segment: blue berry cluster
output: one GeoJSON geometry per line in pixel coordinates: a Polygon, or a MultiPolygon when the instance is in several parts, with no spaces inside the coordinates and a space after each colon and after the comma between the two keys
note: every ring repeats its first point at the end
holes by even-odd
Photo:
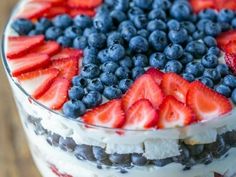
{"type": "Polygon", "coordinates": [[[84,51],[81,73],[73,79],[73,86],[69,92],[69,96],[71,100],[64,105],[63,110],[66,116],[75,118],[83,114],[86,110],[97,106],[102,103],[104,98],[109,100],[120,97],[130,86],[136,78],[143,74],[148,67],[154,67],[166,72],[174,72],[181,75],[189,81],[199,80],[216,91],[228,97],[232,96],[232,100],[236,103],[236,78],[225,64],[220,64],[218,59],[222,53],[217,46],[215,37],[224,31],[236,28],[236,13],[230,10],[224,9],[218,12],[212,9],[207,9],[202,11],[198,14],[193,13],[190,3],[186,0],[105,0],[104,4],[97,9],[96,16],[92,19],[85,15],[76,16],[73,20],[69,15],[60,15],[56,17],[51,21],[44,17],[34,24],[27,20],[21,19],[15,21],[11,26],[20,34],[26,34],[30,35],[41,34],[45,34],[47,40],[55,40],[65,47],[73,47],[84,51]]]}

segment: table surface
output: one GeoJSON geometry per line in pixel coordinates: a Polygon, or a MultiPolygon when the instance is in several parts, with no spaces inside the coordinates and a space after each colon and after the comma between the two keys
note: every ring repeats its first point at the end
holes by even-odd
{"type": "MultiPolygon", "coordinates": [[[[1,80],[0,85],[0,177],[40,177],[39,173],[36,168],[31,158],[24,133],[18,115],[7,79],[6,78],[2,65],[0,63],[0,76],[1,80]]],[[[2,31],[5,23],[8,18],[12,8],[13,8],[17,1],[18,0],[1,0],[0,5],[1,18],[0,23],[0,30],[2,31]]]]}

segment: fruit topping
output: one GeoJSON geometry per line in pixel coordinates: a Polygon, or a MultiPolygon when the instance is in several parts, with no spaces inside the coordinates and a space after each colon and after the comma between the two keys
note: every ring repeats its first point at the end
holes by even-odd
{"type": "Polygon", "coordinates": [[[51,84],[57,76],[58,76],[59,72],[57,69],[51,68],[53,69],[38,70],[31,72],[20,75],[22,76],[17,77],[18,80],[22,86],[27,92],[29,94],[33,97],[35,98],[39,98],[50,86],[51,84]]]}
{"type": "Polygon", "coordinates": [[[160,85],[162,81],[164,74],[164,73],[157,69],[153,68],[149,68],[146,72],[146,74],[147,74],[151,75],[154,80],[155,80],[158,85],[160,85]]]}
{"type": "Polygon", "coordinates": [[[157,123],[158,119],[158,114],[156,110],[152,105],[149,100],[145,99],[141,99],[136,102],[127,110],[126,117],[126,121],[124,126],[123,127],[123,128],[128,129],[145,129],[153,127],[155,127],[157,123]]]}
{"type": "Polygon", "coordinates": [[[70,15],[70,16],[74,17],[78,15],[86,15],[91,17],[95,16],[96,12],[95,10],[91,9],[71,9],[69,13],[70,15]]]}
{"type": "Polygon", "coordinates": [[[229,54],[235,55],[236,57],[236,40],[234,41],[232,41],[225,45],[225,52],[229,54]]]}
{"type": "Polygon", "coordinates": [[[188,106],[192,108],[196,115],[197,120],[200,121],[205,121],[213,119],[223,115],[231,111],[232,109],[232,105],[229,100],[225,97],[207,87],[199,81],[196,81],[192,83],[191,82],[187,96],[187,102],[188,106]]]}
{"type": "Polygon", "coordinates": [[[64,6],[54,6],[53,8],[49,8],[51,9],[47,11],[44,15],[44,16],[48,18],[52,18],[58,15],[61,15],[67,13],[68,9],[64,6]]]}
{"type": "Polygon", "coordinates": [[[42,45],[35,47],[31,52],[31,53],[35,53],[46,54],[50,56],[55,55],[53,54],[57,53],[60,48],[59,44],[57,42],[51,41],[47,41],[49,42],[46,42],[42,45]]]}
{"type": "Polygon", "coordinates": [[[49,89],[38,99],[39,102],[48,107],[51,109],[52,109],[56,110],[61,108],[68,98],[68,92],[70,84],[70,83],[67,79],[59,77],[51,84],[51,85],[49,89]]]}
{"type": "Polygon", "coordinates": [[[202,10],[210,8],[215,8],[215,5],[214,0],[190,0],[190,2],[194,11],[196,12],[200,12],[202,10]]]}
{"type": "Polygon", "coordinates": [[[231,54],[227,53],[225,55],[225,59],[226,63],[233,72],[235,75],[236,73],[236,55],[231,54]]]}
{"type": "Polygon", "coordinates": [[[89,9],[97,7],[102,4],[103,0],[85,0],[87,1],[83,0],[68,0],[67,4],[71,7],[76,8],[89,9]]]}
{"type": "Polygon", "coordinates": [[[220,34],[216,39],[217,39],[217,43],[218,45],[221,49],[225,49],[225,46],[232,41],[236,41],[236,30],[230,30],[232,31],[227,31],[220,34]]]}
{"type": "Polygon", "coordinates": [[[217,9],[221,10],[219,9],[225,9],[230,10],[228,9],[235,10],[236,10],[236,5],[235,0],[214,0],[217,7],[217,9]]]}
{"type": "Polygon", "coordinates": [[[86,113],[85,114],[82,118],[83,119],[85,123],[93,125],[103,126],[113,128],[118,128],[122,127],[125,121],[125,114],[122,108],[122,101],[119,99],[114,99],[104,104],[99,106],[92,110],[86,113]]]}
{"type": "Polygon", "coordinates": [[[169,128],[186,126],[194,122],[195,120],[194,113],[192,109],[183,103],[179,102],[175,97],[171,96],[167,96],[163,101],[163,102],[160,107],[159,112],[159,120],[157,124],[157,127],[160,128],[169,128]]]}
{"type": "Polygon", "coordinates": [[[8,42],[7,57],[10,59],[12,59],[23,55],[31,49],[35,47],[41,45],[39,44],[43,43],[44,37],[43,35],[39,35],[37,36],[23,36],[15,37],[17,36],[8,37],[8,42]]]}
{"type": "Polygon", "coordinates": [[[10,69],[13,76],[17,76],[23,73],[24,73],[35,70],[40,68],[44,68],[48,66],[50,63],[50,59],[48,55],[44,54],[29,54],[22,57],[17,58],[13,60],[10,60],[8,61],[10,69]]]}
{"type": "Polygon", "coordinates": [[[55,60],[62,59],[71,58],[73,57],[78,58],[82,56],[83,54],[84,53],[80,50],[69,48],[65,48],[61,49],[61,51],[55,55],[51,57],[51,60],[55,60]]]}

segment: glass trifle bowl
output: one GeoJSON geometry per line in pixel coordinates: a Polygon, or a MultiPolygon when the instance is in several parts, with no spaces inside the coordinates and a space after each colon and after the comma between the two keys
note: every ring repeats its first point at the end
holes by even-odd
{"type": "MultiPolygon", "coordinates": [[[[100,125],[93,125],[85,122],[80,118],[70,118],[63,114],[62,110],[55,110],[44,105],[28,93],[16,78],[12,74],[12,68],[9,64],[7,55],[7,51],[9,46],[9,36],[18,36],[11,26],[12,23],[15,19],[16,14],[29,1],[22,1],[14,11],[6,27],[2,40],[2,60],[14,97],[31,152],[36,165],[43,177],[144,177],[142,176],[154,177],[234,177],[236,173],[235,165],[236,161],[236,109],[234,108],[226,114],[217,117],[211,120],[194,123],[190,125],[161,129],[154,128],[146,129],[126,129],[121,127],[111,128],[100,125]]],[[[111,117],[114,117],[111,111],[111,117]]]]}

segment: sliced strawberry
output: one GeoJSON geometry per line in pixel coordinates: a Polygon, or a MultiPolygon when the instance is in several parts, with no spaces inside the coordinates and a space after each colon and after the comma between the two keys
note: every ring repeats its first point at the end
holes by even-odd
{"type": "Polygon", "coordinates": [[[103,2],[103,0],[68,0],[68,6],[72,7],[73,8],[81,8],[90,9],[95,8],[102,4],[103,2]]]}
{"type": "Polygon", "coordinates": [[[227,45],[226,43],[225,50],[226,53],[236,55],[236,41],[233,41],[229,42],[227,45]]]}
{"type": "Polygon", "coordinates": [[[39,102],[48,107],[55,110],[60,109],[67,100],[68,98],[68,92],[70,84],[70,83],[67,79],[59,77],[51,84],[51,85],[49,89],[38,99],[39,102]]]}
{"type": "Polygon", "coordinates": [[[55,55],[51,57],[51,60],[55,60],[62,59],[70,58],[74,57],[79,58],[83,55],[83,51],[77,49],[67,48],[63,48],[60,52],[55,55]]]}
{"type": "Polygon", "coordinates": [[[232,105],[229,100],[225,97],[214,91],[198,81],[194,81],[196,82],[191,83],[187,97],[187,104],[192,108],[196,115],[196,117],[199,121],[206,120],[206,121],[211,119],[216,118],[229,112],[232,110],[232,105]]]}
{"type": "MultiPolygon", "coordinates": [[[[53,5],[65,5],[65,4],[64,0],[28,0],[31,2],[45,2],[49,3],[53,5]]],[[[54,6],[53,7],[54,9],[54,6]]]]}
{"type": "Polygon", "coordinates": [[[149,101],[150,100],[145,99],[141,99],[133,104],[128,110],[126,114],[126,122],[123,128],[127,129],[131,129],[135,130],[140,129],[145,129],[153,127],[157,125],[158,117],[158,115],[156,110],[149,101]]]}
{"type": "Polygon", "coordinates": [[[78,15],[86,15],[91,17],[95,16],[96,12],[94,9],[70,9],[69,13],[70,15],[70,16],[74,17],[78,15]]]}
{"type": "Polygon", "coordinates": [[[174,73],[166,73],[165,75],[164,73],[163,79],[161,85],[161,87],[163,91],[166,95],[171,95],[175,97],[175,98],[183,103],[187,102],[186,101],[186,97],[188,90],[189,86],[189,82],[184,79],[180,76],[174,73]]]}
{"type": "Polygon", "coordinates": [[[162,90],[160,88],[153,78],[148,74],[144,74],[135,81],[134,83],[126,93],[123,98],[122,100],[125,111],[126,111],[136,102],[141,99],[147,99],[151,102],[155,109],[158,109],[159,105],[161,104],[164,97],[162,90]]]}
{"type": "Polygon", "coordinates": [[[86,113],[83,117],[84,122],[88,124],[95,125],[112,128],[118,128],[122,127],[125,121],[125,114],[122,108],[122,101],[119,99],[114,99],[104,104],[99,106],[92,110],[86,113]]]}
{"type": "Polygon", "coordinates": [[[44,40],[44,36],[42,35],[39,35],[35,36],[16,36],[8,37],[8,41],[7,56],[8,58],[12,59],[23,55],[31,49],[35,47],[40,45],[44,40]]]}
{"type": "Polygon", "coordinates": [[[76,58],[70,58],[68,59],[64,59],[56,60],[52,61],[52,63],[51,68],[55,68],[59,70],[60,72],[60,77],[63,77],[69,80],[70,82],[74,76],[78,74],[78,59],[76,58]]]}
{"type": "Polygon", "coordinates": [[[234,0],[214,0],[217,8],[218,10],[227,9],[236,10],[236,1],[234,0]]]}
{"type": "Polygon", "coordinates": [[[44,16],[48,18],[52,18],[58,15],[59,15],[67,13],[68,9],[64,6],[54,6],[54,7],[47,11],[44,15],[44,16]]]}
{"type": "Polygon", "coordinates": [[[147,74],[151,75],[154,80],[155,80],[158,85],[160,85],[162,81],[164,74],[164,73],[157,69],[153,68],[149,68],[146,72],[146,74],[147,74]]]}
{"type": "Polygon", "coordinates": [[[232,41],[236,41],[236,30],[230,30],[232,31],[227,31],[222,33],[216,38],[217,40],[218,45],[221,49],[225,49],[225,47],[228,43],[232,41]]]}
{"type": "Polygon", "coordinates": [[[215,8],[214,0],[190,0],[190,2],[194,11],[195,12],[197,13],[201,11],[202,10],[209,8],[215,8]]]}
{"type": "Polygon", "coordinates": [[[26,91],[26,92],[32,96],[32,97],[37,98],[43,94],[50,86],[53,81],[57,76],[59,74],[59,70],[53,68],[53,69],[36,70],[36,71],[31,72],[23,74],[17,78],[21,85],[26,91]]]}
{"type": "Polygon", "coordinates": [[[29,2],[24,5],[22,10],[21,10],[17,16],[17,18],[22,18],[31,19],[40,17],[45,13],[51,8],[51,4],[47,2],[29,2]]]}
{"type": "Polygon", "coordinates": [[[40,68],[47,67],[50,63],[50,59],[48,55],[44,54],[30,54],[23,56],[23,57],[12,60],[8,60],[10,61],[8,63],[11,70],[13,76],[17,76],[23,73],[29,72],[40,68]]]}
{"type": "Polygon", "coordinates": [[[46,54],[50,56],[58,52],[60,48],[60,46],[57,42],[51,41],[47,41],[49,42],[45,42],[44,44],[34,48],[31,52],[34,53],[46,54]]]}
{"type": "Polygon", "coordinates": [[[187,126],[195,121],[193,110],[184,104],[180,102],[172,96],[167,96],[164,100],[160,107],[159,112],[159,120],[157,126],[159,128],[170,128],[187,126]]]}
{"type": "Polygon", "coordinates": [[[236,55],[227,53],[225,55],[225,59],[226,63],[230,68],[233,72],[235,75],[236,73],[236,55]]]}

